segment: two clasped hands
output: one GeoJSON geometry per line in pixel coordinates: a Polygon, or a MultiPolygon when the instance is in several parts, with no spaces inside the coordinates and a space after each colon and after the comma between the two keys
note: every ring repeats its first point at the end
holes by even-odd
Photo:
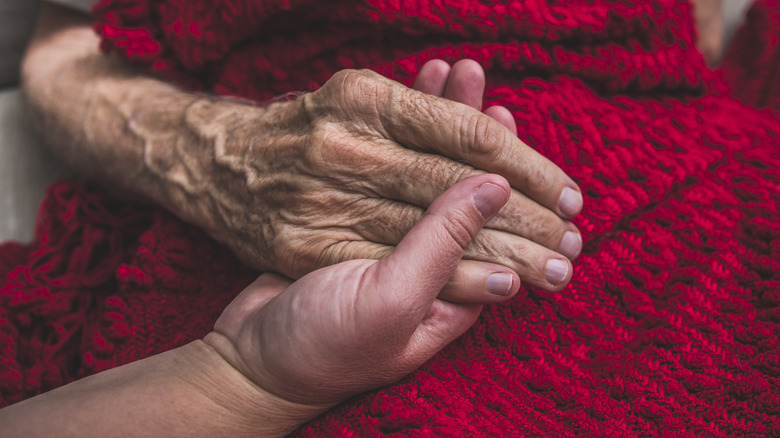
{"type": "MultiPolygon", "coordinates": [[[[264,274],[240,293],[222,314],[209,335],[186,346],[78,381],[0,411],[0,429],[30,437],[56,431],[61,435],[115,435],[118,429],[129,435],[281,435],[353,395],[394,382],[416,369],[474,324],[484,304],[503,302],[519,293],[521,281],[547,291],[560,291],[572,277],[571,261],[581,252],[582,240],[571,220],[582,208],[582,195],[576,184],[556,166],[517,139],[515,122],[506,107],[491,107],[480,113],[485,74],[476,62],[462,61],[452,66],[438,59],[423,66],[413,90],[369,72],[341,71],[319,90],[292,101],[259,108],[213,99],[191,102],[183,119],[194,121],[195,138],[210,142],[216,136],[214,110],[227,114],[233,139],[221,140],[208,165],[191,160],[201,171],[220,172],[223,188],[177,177],[168,189],[139,189],[184,218],[203,227],[252,266],[284,275],[264,274]],[[208,201],[193,208],[192,199],[208,192],[208,201]],[[230,210],[249,205],[255,209],[247,213],[230,210]],[[247,186],[235,191],[240,180],[247,186]]],[[[145,154],[157,181],[163,179],[165,155],[157,157],[147,141],[145,154]]],[[[120,105],[132,105],[136,91],[129,85],[120,105]]],[[[143,114],[134,119],[135,129],[142,133],[143,114]]]]}

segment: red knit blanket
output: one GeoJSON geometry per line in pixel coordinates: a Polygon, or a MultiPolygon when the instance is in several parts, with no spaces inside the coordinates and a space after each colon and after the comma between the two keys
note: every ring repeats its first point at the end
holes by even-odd
{"type": "MultiPolygon", "coordinates": [[[[608,0],[541,1],[309,0],[102,0],[95,8],[103,47],[187,87],[264,100],[288,91],[313,89],[341,68],[368,67],[409,85],[426,59],[478,59],[488,74],[487,101],[507,106],[517,119],[519,136],[568,172],[585,191],[585,208],[576,222],[586,240],[571,284],[559,295],[530,290],[527,297],[486,309],[473,328],[416,372],[397,384],[353,398],[300,428],[298,436],[755,436],[780,435],[780,176],[780,121],[769,112],[755,110],[722,93],[728,86],[706,68],[696,48],[690,6],[681,0],[614,3],[608,0]]],[[[52,185],[42,206],[33,244],[0,246],[0,404],[11,403],[84,376],[178,346],[205,334],[227,302],[256,276],[203,234],[157,209],[118,203],[94,188],[72,182],[52,185]]],[[[777,33],[780,17],[777,0],[758,1],[770,25],[751,29],[765,34],[737,43],[765,47],[759,65],[771,73],[754,77],[774,97],[750,104],[777,105],[777,33]]],[[[753,84],[730,55],[724,75],[738,92],[753,84]]]]}

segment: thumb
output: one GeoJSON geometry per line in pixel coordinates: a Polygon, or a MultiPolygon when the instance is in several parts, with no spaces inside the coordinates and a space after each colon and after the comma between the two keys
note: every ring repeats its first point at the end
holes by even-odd
{"type": "Polygon", "coordinates": [[[407,304],[411,307],[410,312],[421,319],[443,287],[452,276],[466,249],[485,224],[490,220],[509,199],[510,189],[509,183],[500,175],[486,174],[466,179],[448,189],[433,202],[424,216],[409,232],[390,255],[380,261],[376,267],[377,280],[382,284],[393,285],[393,293],[398,295],[395,302],[407,304]]]}

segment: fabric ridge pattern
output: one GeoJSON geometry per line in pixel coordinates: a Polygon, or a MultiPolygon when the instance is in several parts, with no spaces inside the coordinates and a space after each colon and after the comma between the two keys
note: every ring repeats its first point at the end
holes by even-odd
{"type": "MultiPolygon", "coordinates": [[[[690,4],[683,0],[626,1],[590,0],[417,1],[381,0],[318,2],[311,0],[101,0],[93,9],[104,50],[115,52],[155,74],[189,88],[263,101],[290,91],[315,89],[341,68],[367,67],[409,86],[425,60],[477,59],[487,71],[486,104],[506,105],[517,121],[519,137],[560,166],[584,188],[585,208],[575,222],[583,233],[584,247],[570,285],[558,295],[527,289],[527,296],[485,309],[474,327],[417,371],[396,384],[354,397],[297,430],[292,436],[780,436],[780,118],[780,94],[770,74],[746,75],[738,47],[762,43],[762,66],[777,58],[780,2],[759,0],[751,13],[771,23],[743,29],[719,73],[708,69],[696,47],[690,4]],[[768,97],[753,99],[760,84],[762,80],[768,97]]],[[[75,379],[176,347],[206,334],[225,305],[257,276],[201,232],[158,209],[120,203],[83,182],[62,182],[51,186],[39,214],[35,242],[26,246],[6,242],[0,249],[0,405],[10,404],[75,379]]]]}

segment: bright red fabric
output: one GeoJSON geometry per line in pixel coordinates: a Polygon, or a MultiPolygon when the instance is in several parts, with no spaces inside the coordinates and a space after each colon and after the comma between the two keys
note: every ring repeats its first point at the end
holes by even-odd
{"type": "MultiPolygon", "coordinates": [[[[780,121],[767,111],[757,111],[720,92],[727,86],[707,69],[696,49],[690,6],[683,0],[614,3],[608,0],[554,1],[355,0],[334,2],[294,1],[102,0],[95,9],[104,46],[157,74],[192,88],[264,100],[289,91],[315,88],[340,68],[369,67],[409,85],[424,61],[438,56],[452,62],[467,56],[480,61],[488,73],[487,101],[507,106],[518,121],[519,136],[568,172],[585,190],[585,209],[577,221],[586,243],[571,284],[560,295],[528,290],[528,297],[486,309],[474,328],[400,383],[355,397],[297,430],[297,436],[780,436],[780,211],[780,121]]],[[[2,403],[13,402],[80,377],[174,347],[205,334],[225,304],[254,277],[228,253],[199,232],[154,208],[121,204],[78,182],[53,185],[41,209],[35,242],[28,246],[0,246],[0,373],[2,403]]],[[[776,2],[762,1],[756,7],[776,8],[776,2]]]]}

